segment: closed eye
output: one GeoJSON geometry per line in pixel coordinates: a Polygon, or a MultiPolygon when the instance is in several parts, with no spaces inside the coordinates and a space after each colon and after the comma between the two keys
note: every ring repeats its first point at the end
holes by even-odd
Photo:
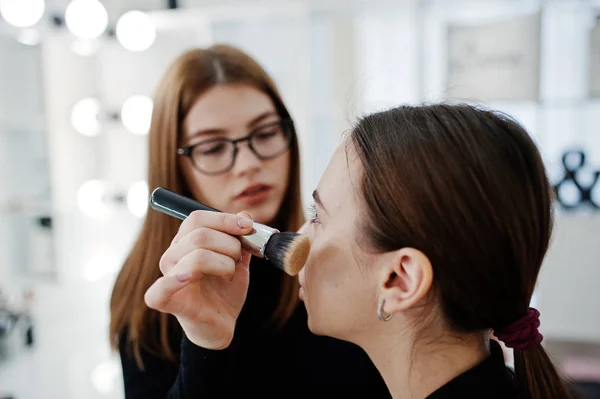
{"type": "Polygon", "coordinates": [[[202,155],[214,155],[222,153],[227,149],[227,147],[226,143],[215,143],[210,146],[206,146],[206,148],[199,148],[199,151],[200,149],[202,155]]]}
{"type": "Polygon", "coordinates": [[[262,131],[264,132],[257,133],[255,137],[256,139],[265,141],[273,138],[277,136],[279,132],[275,131],[262,131]]]}
{"type": "Polygon", "coordinates": [[[312,224],[321,223],[321,221],[317,213],[316,207],[315,204],[311,204],[309,208],[309,213],[310,217],[309,222],[312,224]]]}

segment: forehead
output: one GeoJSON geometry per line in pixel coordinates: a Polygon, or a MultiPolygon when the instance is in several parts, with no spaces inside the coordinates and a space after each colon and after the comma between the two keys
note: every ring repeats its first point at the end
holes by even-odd
{"type": "Polygon", "coordinates": [[[275,107],[269,96],[265,93],[249,85],[220,85],[211,88],[200,96],[195,102],[186,116],[184,123],[187,131],[196,130],[226,127],[230,125],[245,124],[262,113],[275,111],[275,107]]]}
{"type": "Polygon", "coordinates": [[[357,200],[360,165],[352,146],[342,143],[336,150],[330,161],[328,166],[323,175],[318,187],[319,194],[324,205],[328,212],[334,216],[337,212],[344,213],[349,210],[356,215],[358,201],[357,200]]]}

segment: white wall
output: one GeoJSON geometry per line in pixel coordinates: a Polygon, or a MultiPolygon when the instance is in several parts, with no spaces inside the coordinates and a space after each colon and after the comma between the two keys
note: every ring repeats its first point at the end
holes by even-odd
{"type": "Polygon", "coordinates": [[[34,238],[31,234],[38,231],[35,226],[35,216],[45,211],[50,201],[50,189],[47,170],[47,163],[45,109],[43,102],[41,55],[40,49],[25,46],[10,38],[0,34],[0,77],[0,118],[0,282],[10,277],[21,276],[33,269],[31,253],[34,238]],[[5,58],[4,54],[12,54],[5,58]]]}
{"type": "Polygon", "coordinates": [[[597,286],[600,279],[600,213],[592,214],[585,212],[574,214],[559,212],[556,218],[555,231],[551,247],[541,272],[536,293],[538,307],[541,313],[542,330],[546,338],[559,340],[592,342],[600,343],[600,291],[597,286]]]}

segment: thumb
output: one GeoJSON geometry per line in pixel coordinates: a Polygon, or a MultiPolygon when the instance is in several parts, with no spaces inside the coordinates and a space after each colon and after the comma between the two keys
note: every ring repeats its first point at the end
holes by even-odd
{"type": "Polygon", "coordinates": [[[237,216],[239,216],[251,219],[252,221],[253,219],[252,215],[248,212],[244,211],[237,213],[237,216]]]}
{"type": "Polygon", "coordinates": [[[163,276],[154,282],[145,293],[144,300],[147,306],[152,309],[160,311],[164,311],[169,307],[169,303],[173,295],[188,284],[191,280],[191,275],[173,275],[171,276],[163,276]]]}
{"type": "Polygon", "coordinates": [[[241,257],[236,264],[236,272],[238,267],[243,267],[247,269],[249,268],[249,264],[252,256],[250,252],[245,250],[242,251],[242,255],[241,257]]]}
{"type": "Polygon", "coordinates": [[[236,262],[234,274],[230,277],[230,282],[240,277],[241,276],[248,275],[249,271],[249,266],[251,258],[251,253],[243,249],[241,258],[236,262]]]}

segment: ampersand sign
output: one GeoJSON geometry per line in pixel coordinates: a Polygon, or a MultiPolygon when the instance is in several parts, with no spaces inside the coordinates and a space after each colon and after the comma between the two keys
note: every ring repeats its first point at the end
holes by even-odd
{"type": "Polygon", "coordinates": [[[586,186],[582,185],[578,180],[578,173],[586,166],[585,152],[572,150],[564,153],[562,157],[562,163],[565,171],[564,176],[554,187],[554,191],[557,199],[561,206],[566,209],[574,209],[582,206],[586,204],[596,209],[600,209],[600,204],[596,203],[592,197],[592,193],[600,177],[600,171],[594,171],[592,182],[586,186]],[[575,202],[565,201],[560,189],[564,184],[569,182],[578,190],[578,200],[575,202]]]}

